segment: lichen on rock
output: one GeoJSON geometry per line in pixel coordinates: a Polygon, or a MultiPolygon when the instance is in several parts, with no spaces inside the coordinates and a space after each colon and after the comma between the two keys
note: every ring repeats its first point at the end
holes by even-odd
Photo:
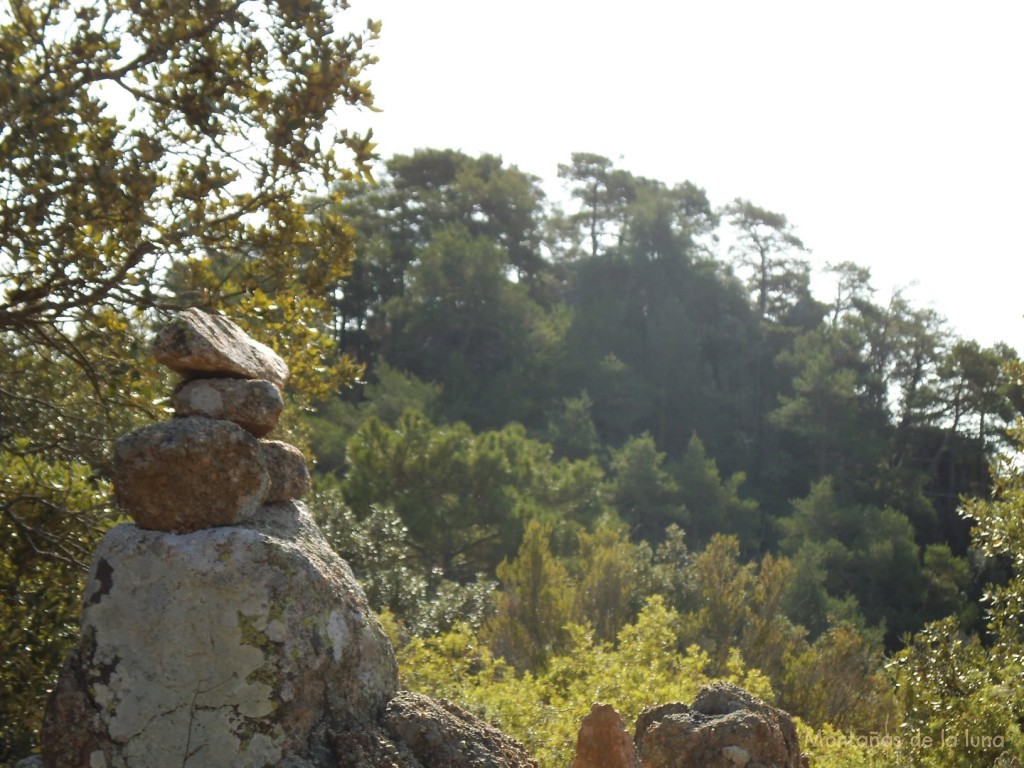
{"type": "MultiPolygon", "coordinates": [[[[87,583],[80,646],[71,676],[84,681],[90,713],[74,722],[61,722],[60,708],[52,701],[46,731],[85,729],[78,743],[89,743],[104,756],[103,766],[179,767],[190,754],[196,765],[276,767],[287,755],[313,759],[329,752],[324,721],[353,726],[361,720],[371,723],[397,690],[397,671],[391,647],[346,564],[329,549],[304,508],[295,503],[260,522],[178,535],[122,524],[103,540],[87,583]],[[99,563],[107,563],[109,586],[99,578],[99,563]]],[[[50,765],[75,765],[67,755],[52,755],[50,765]]]]}

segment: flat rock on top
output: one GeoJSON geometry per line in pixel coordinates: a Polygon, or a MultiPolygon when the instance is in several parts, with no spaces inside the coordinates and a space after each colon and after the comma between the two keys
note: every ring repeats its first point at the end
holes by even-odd
{"type": "Polygon", "coordinates": [[[290,374],[287,364],[270,348],[254,340],[235,324],[225,318],[208,314],[196,308],[190,308],[179,313],[159,331],[154,342],[153,353],[157,361],[188,378],[208,377],[212,374],[239,378],[267,380],[283,390],[290,374]]]}

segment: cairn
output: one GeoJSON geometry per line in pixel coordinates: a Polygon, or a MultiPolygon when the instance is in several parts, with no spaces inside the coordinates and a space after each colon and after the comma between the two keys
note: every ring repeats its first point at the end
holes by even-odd
{"type": "Polygon", "coordinates": [[[261,439],[276,427],[283,408],[282,390],[290,374],[284,361],[272,350],[248,337],[232,322],[191,309],[180,314],[158,333],[154,346],[154,358],[185,378],[173,400],[176,418],[139,429],[117,440],[114,457],[114,482],[119,504],[142,529],[186,533],[206,528],[238,524],[254,514],[264,503],[281,502],[303,497],[311,487],[303,453],[286,443],[261,439]]]}
{"type": "Polygon", "coordinates": [[[280,357],[226,320],[192,309],[179,314],[155,337],[154,356],[184,378],[173,399],[175,418],[139,429],[117,440],[113,462],[118,505],[134,520],[109,530],[95,553],[86,582],[79,643],[69,656],[47,706],[41,734],[44,768],[530,768],[536,766],[518,744],[465,711],[399,689],[394,651],[347,563],[330,548],[300,498],[310,490],[310,478],[301,452],[286,443],[264,439],[278,425],[289,370],[280,357]]]}

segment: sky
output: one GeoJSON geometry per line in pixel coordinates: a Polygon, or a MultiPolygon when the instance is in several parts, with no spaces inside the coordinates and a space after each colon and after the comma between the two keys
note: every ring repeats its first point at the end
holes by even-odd
{"type": "MultiPolygon", "coordinates": [[[[422,147],[459,149],[471,154],[491,153],[543,179],[550,195],[560,194],[557,166],[577,151],[601,153],[627,171],[673,184],[688,180],[705,189],[715,207],[739,197],[786,215],[810,250],[813,267],[850,260],[871,269],[879,303],[901,289],[915,307],[931,307],[948,319],[953,333],[988,345],[1003,340],[1024,354],[1024,75],[1024,3],[896,0],[849,3],[782,0],[619,0],[520,0],[514,3],[450,0],[351,0],[350,19],[379,18],[383,34],[373,49],[380,61],[368,71],[380,114],[344,115],[348,128],[372,128],[383,158],[422,147]]],[[[823,282],[817,297],[828,299],[823,282]]]]}

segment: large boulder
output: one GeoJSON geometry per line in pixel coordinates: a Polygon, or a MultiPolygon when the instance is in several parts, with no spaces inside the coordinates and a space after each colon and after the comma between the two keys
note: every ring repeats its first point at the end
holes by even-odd
{"type": "Polygon", "coordinates": [[[177,314],[157,334],[153,347],[153,354],[158,361],[189,379],[219,376],[269,381],[283,391],[289,377],[289,371],[285,362],[270,348],[254,340],[228,319],[206,313],[196,308],[191,308],[177,314]]]}
{"type": "Polygon", "coordinates": [[[635,740],[644,768],[803,768],[806,764],[799,747],[795,726],[789,715],[731,684],[719,682],[702,688],[692,704],[672,703],[646,709],[637,720],[635,740]]]}
{"type": "Polygon", "coordinates": [[[376,731],[376,720],[398,688],[394,653],[348,566],[326,544],[305,508],[298,502],[263,506],[246,524],[177,535],[124,524],[109,532],[96,552],[86,585],[80,644],[69,660],[47,710],[42,738],[46,768],[178,768],[185,764],[237,768],[345,766],[344,756],[334,754],[333,739],[345,731],[376,731]]]}
{"type": "Polygon", "coordinates": [[[255,512],[266,499],[270,486],[270,479],[257,438],[231,422],[195,416],[149,425],[123,436],[116,442],[113,462],[115,490],[119,504],[142,528],[180,533],[216,526],[230,525],[255,512]]]}

